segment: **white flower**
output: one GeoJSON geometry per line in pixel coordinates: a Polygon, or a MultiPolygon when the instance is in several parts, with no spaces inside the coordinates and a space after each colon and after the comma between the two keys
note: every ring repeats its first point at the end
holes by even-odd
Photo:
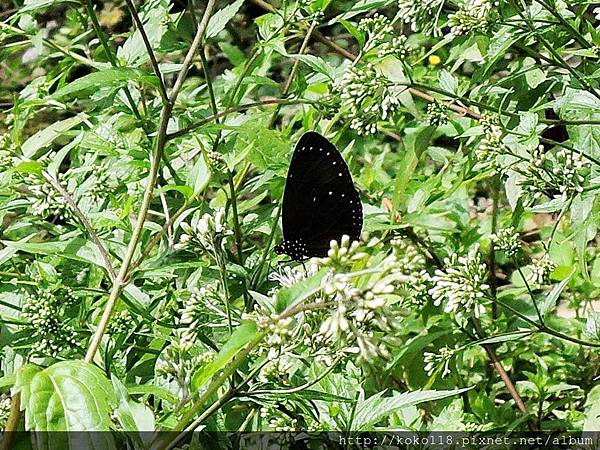
{"type": "Polygon", "coordinates": [[[490,287],[484,282],[487,275],[486,266],[481,260],[481,256],[478,250],[478,246],[474,246],[466,256],[459,257],[455,254],[445,260],[446,268],[442,270],[437,270],[432,278],[433,286],[429,291],[436,306],[443,304],[445,313],[453,313],[459,323],[464,323],[471,314],[478,318],[484,313],[485,291],[490,287]]]}

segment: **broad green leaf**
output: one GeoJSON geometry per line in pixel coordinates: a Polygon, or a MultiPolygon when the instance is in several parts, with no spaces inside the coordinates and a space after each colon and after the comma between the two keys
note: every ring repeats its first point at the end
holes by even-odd
{"type": "Polygon", "coordinates": [[[86,90],[96,90],[102,87],[117,87],[124,86],[127,81],[139,79],[143,72],[129,68],[121,67],[123,68],[113,68],[97,71],[77,79],[63,87],[53,94],[52,98],[60,98],[86,90]]]}
{"type": "Polygon", "coordinates": [[[39,152],[49,145],[59,136],[81,123],[83,119],[84,115],[77,115],[77,116],[55,122],[43,129],[39,131],[25,141],[21,147],[24,157],[32,159],[39,156],[39,152]]]}
{"type": "Polygon", "coordinates": [[[394,412],[405,407],[412,406],[425,402],[434,401],[458,395],[471,389],[469,388],[450,390],[431,390],[407,392],[399,394],[395,394],[390,397],[383,397],[384,392],[380,392],[359,403],[357,406],[354,418],[350,429],[354,431],[368,431],[377,423],[389,417],[394,412]]]}
{"type": "Polygon", "coordinates": [[[202,388],[207,381],[215,374],[226,366],[235,356],[241,349],[258,335],[258,330],[254,322],[247,321],[240,324],[234,331],[229,339],[220,350],[213,361],[199,369],[193,376],[192,383],[194,390],[202,388]]]}
{"type": "Polygon", "coordinates": [[[244,0],[236,0],[235,2],[223,8],[218,11],[210,18],[206,31],[205,37],[210,38],[215,36],[224,29],[227,24],[235,15],[243,4],[244,0]]]}
{"type": "Polygon", "coordinates": [[[451,73],[444,69],[440,71],[438,76],[439,80],[440,87],[444,90],[453,94],[457,94],[458,88],[458,82],[457,78],[452,75],[451,73]]]}
{"type": "Polygon", "coordinates": [[[58,254],[65,258],[94,264],[101,267],[106,268],[103,260],[98,253],[96,245],[80,237],[77,237],[67,241],[50,241],[46,242],[0,241],[4,245],[8,248],[28,253],[46,255],[54,255],[58,254]]]}
{"type": "MultiPolygon", "coordinates": [[[[25,430],[38,431],[109,431],[111,427],[111,412],[116,400],[112,385],[99,367],[80,361],[62,361],[44,369],[31,365],[24,366],[17,376],[16,390],[22,393],[21,408],[25,410],[25,430]]],[[[41,448],[67,448],[76,441],[78,445],[83,445],[87,448],[95,450],[114,449],[114,442],[111,433],[85,433],[81,434],[53,433],[43,433],[39,435],[46,440],[41,448]]]]}
{"type": "MultiPolygon", "coordinates": [[[[168,30],[168,24],[170,20],[166,2],[148,2],[145,6],[141,8],[140,14],[142,23],[151,48],[158,49],[162,38],[168,30]]],[[[148,51],[138,28],[136,27],[135,31],[129,36],[122,46],[117,49],[117,56],[119,60],[124,61],[125,65],[131,67],[138,67],[149,60],[148,51]]],[[[162,71],[163,75],[168,72],[162,71]]]]}

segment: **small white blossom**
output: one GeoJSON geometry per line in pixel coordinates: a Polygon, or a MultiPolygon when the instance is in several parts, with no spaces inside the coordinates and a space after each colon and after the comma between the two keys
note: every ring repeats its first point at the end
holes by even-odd
{"type": "Polygon", "coordinates": [[[452,349],[446,346],[439,349],[441,350],[437,353],[425,352],[424,355],[424,359],[425,365],[424,369],[427,375],[430,376],[434,374],[438,367],[443,364],[444,369],[441,375],[443,378],[451,372],[449,368],[449,364],[451,359],[457,351],[457,349],[452,349]]]}
{"type": "Polygon", "coordinates": [[[444,312],[453,313],[459,323],[463,323],[472,315],[479,318],[484,312],[485,291],[490,287],[484,283],[487,275],[486,266],[482,261],[478,246],[474,246],[465,257],[454,254],[445,260],[445,270],[437,270],[432,278],[433,287],[429,291],[436,306],[444,304],[444,312]]]}

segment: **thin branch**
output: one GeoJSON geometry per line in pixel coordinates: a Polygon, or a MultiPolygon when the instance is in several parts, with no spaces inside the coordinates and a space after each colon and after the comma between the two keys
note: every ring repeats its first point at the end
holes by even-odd
{"type": "Polygon", "coordinates": [[[11,450],[13,447],[14,440],[22,414],[21,413],[20,405],[21,401],[21,393],[17,391],[11,398],[10,412],[3,433],[2,450],[11,450]]]}
{"type": "MultiPolygon", "coordinates": [[[[100,41],[103,48],[110,63],[114,67],[119,67],[118,62],[113,52],[108,43],[106,36],[102,30],[94,9],[94,6],[91,0],[87,0],[86,4],[86,8],[93,27],[97,36],[100,41]]],[[[122,89],[130,105],[131,110],[138,120],[143,123],[143,119],[129,90],[128,86],[124,85],[122,89]]]]}
{"type": "Polygon", "coordinates": [[[98,349],[120,295],[127,283],[129,276],[130,265],[140,239],[153,196],[161,160],[167,140],[167,128],[177,96],[192,62],[193,57],[200,45],[216,0],[208,0],[201,23],[191,46],[187,53],[168,102],[164,103],[160,117],[158,131],[155,141],[148,180],[142,202],[127,250],[118,274],[111,291],[106,305],[85,357],[86,362],[92,361],[98,349]]]}
{"type": "Polygon", "coordinates": [[[217,120],[230,114],[243,111],[255,107],[276,104],[286,105],[303,104],[314,104],[314,101],[303,99],[276,99],[274,98],[245,104],[223,110],[217,114],[214,114],[176,132],[171,133],[167,135],[167,141],[179,137],[183,136],[196,129],[206,124],[217,120]]]}
{"type": "MultiPolygon", "coordinates": [[[[300,61],[297,57],[293,64],[290,72],[288,77],[285,82],[282,92],[282,97],[286,97],[288,94],[292,83],[297,71],[300,61]]],[[[298,52],[299,55],[301,55],[305,52],[309,42],[317,24],[317,20],[315,18],[310,25],[307,31],[303,41],[298,52]]],[[[272,128],[274,124],[281,107],[281,105],[278,105],[273,112],[269,124],[268,128],[272,128]]]]}
{"type": "MultiPolygon", "coordinates": [[[[496,371],[499,375],[519,410],[524,414],[528,414],[528,410],[510,378],[496,354],[495,351],[495,346],[492,344],[483,344],[482,347],[484,348],[496,371]]],[[[486,337],[485,333],[481,326],[478,319],[473,317],[471,321],[475,331],[480,339],[486,337]]],[[[535,423],[529,422],[529,425],[532,431],[538,431],[535,423]]]]}
{"type": "Polygon", "coordinates": [[[50,173],[43,171],[42,175],[65,200],[82,224],[91,240],[96,246],[104,262],[106,270],[107,270],[112,282],[114,282],[116,278],[116,273],[111,261],[109,255],[92,226],[73,198],[50,173]]]}
{"type": "Polygon", "coordinates": [[[155,55],[143,25],[134,5],[132,0],[125,0],[125,1],[136,24],[140,33],[145,46],[151,61],[152,66],[156,76],[157,76],[159,83],[159,91],[162,98],[163,102],[168,102],[168,95],[161,72],[155,55]]]}
{"type": "Polygon", "coordinates": [[[314,380],[306,382],[305,384],[288,389],[274,390],[267,389],[243,392],[239,392],[239,396],[252,396],[269,394],[270,395],[283,395],[295,393],[300,392],[311,387],[319,382],[324,378],[335,368],[337,364],[342,358],[342,356],[338,356],[327,369],[317,376],[314,380]]]}

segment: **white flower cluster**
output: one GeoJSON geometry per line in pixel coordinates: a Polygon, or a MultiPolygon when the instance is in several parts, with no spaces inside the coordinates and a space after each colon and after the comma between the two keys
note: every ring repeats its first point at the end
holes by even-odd
{"type": "Polygon", "coordinates": [[[484,131],[484,135],[479,144],[476,150],[476,156],[479,161],[488,161],[496,165],[496,157],[505,153],[507,149],[506,145],[502,142],[503,138],[503,131],[498,116],[494,115],[483,115],[480,120],[480,124],[482,125],[484,131]]]}
{"type": "Polygon", "coordinates": [[[516,256],[521,247],[519,240],[519,234],[515,231],[514,227],[509,227],[497,231],[496,233],[489,235],[494,244],[497,250],[503,251],[508,259],[516,256]]]}
{"type": "Polygon", "coordinates": [[[409,278],[398,270],[398,262],[395,255],[391,254],[378,264],[377,273],[366,285],[359,285],[351,276],[344,274],[331,275],[324,280],[323,293],[327,303],[335,305],[335,309],[321,324],[316,337],[318,342],[341,345],[345,352],[358,354],[360,360],[371,363],[378,358],[388,358],[390,354],[388,348],[396,343],[395,336],[400,327],[395,315],[391,310],[390,300],[399,285],[406,282],[409,278]]]}
{"type": "Polygon", "coordinates": [[[400,107],[399,95],[406,88],[394,84],[378,71],[373,64],[368,63],[362,66],[351,66],[346,70],[342,79],[337,87],[342,101],[342,106],[348,108],[351,121],[350,127],[360,134],[376,134],[378,121],[384,121],[394,115],[400,107]]]}
{"type": "Polygon", "coordinates": [[[326,257],[321,260],[321,264],[324,266],[345,266],[353,261],[361,259],[365,256],[365,253],[358,251],[360,244],[357,240],[350,243],[350,239],[348,235],[343,235],[339,244],[334,239],[330,243],[330,248],[326,257]]]}
{"type": "Polygon", "coordinates": [[[363,51],[367,52],[385,42],[387,36],[393,33],[393,28],[390,20],[382,14],[376,13],[372,17],[364,18],[360,21],[357,27],[359,31],[363,32],[366,36],[363,51]]]}
{"type": "Polygon", "coordinates": [[[180,237],[179,243],[175,247],[179,249],[198,246],[202,249],[212,252],[221,251],[221,246],[226,237],[233,234],[232,230],[227,229],[225,219],[225,212],[224,208],[220,208],[215,212],[214,216],[206,212],[200,219],[189,224],[182,222],[181,227],[184,232],[180,237]]]}
{"type": "Polygon", "coordinates": [[[28,186],[29,193],[27,196],[31,204],[31,211],[33,215],[45,218],[49,216],[55,216],[61,220],[65,220],[70,217],[71,213],[65,198],[56,192],[54,188],[43,180],[29,174],[25,179],[28,186]]]}
{"type": "Polygon", "coordinates": [[[492,12],[499,3],[489,0],[467,0],[460,4],[457,12],[448,15],[448,24],[452,35],[463,35],[485,31],[489,27],[492,12]]]}
{"type": "Polygon", "coordinates": [[[315,263],[310,263],[305,271],[302,266],[294,266],[296,267],[284,266],[283,268],[269,274],[268,278],[270,281],[274,281],[284,287],[289,287],[304,279],[308,278],[317,273],[319,266],[315,263]]]}
{"type": "Polygon", "coordinates": [[[377,51],[377,57],[381,59],[387,56],[393,56],[400,60],[404,59],[408,56],[409,52],[409,48],[407,46],[407,40],[406,36],[403,35],[395,37],[390,41],[381,43],[377,51]]]}
{"type": "Polygon", "coordinates": [[[408,306],[420,308],[424,305],[429,297],[428,292],[430,281],[430,276],[426,270],[426,259],[417,247],[402,239],[392,239],[391,244],[398,261],[398,270],[407,277],[407,281],[401,285],[405,299],[404,303],[408,306]]]}
{"type": "Polygon", "coordinates": [[[545,284],[549,283],[549,277],[551,273],[555,270],[557,266],[549,258],[548,254],[544,254],[544,256],[534,261],[528,267],[530,271],[526,278],[529,283],[533,285],[534,288],[539,289],[545,284]]]}
{"type": "Polygon", "coordinates": [[[482,261],[478,246],[474,246],[465,257],[454,254],[444,260],[446,266],[444,270],[437,269],[432,279],[433,286],[429,291],[436,306],[443,305],[445,313],[453,313],[459,323],[464,324],[472,316],[479,318],[485,311],[484,301],[486,296],[485,291],[490,287],[484,283],[487,275],[486,266],[482,261]]]}
{"type": "Polygon", "coordinates": [[[532,202],[545,195],[552,198],[559,198],[564,201],[573,195],[583,192],[585,181],[590,169],[584,159],[582,154],[568,149],[561,149],[555,153],[544,151],[544,146],[540,145],[531,151],[531,158],[526,170],[526,176],[521,184],[525,186],[531,196],[532,202]]]}
{"type": "Polygon", "coordinates": [[[452,357],[456,354],[457,350],[456,348],[453,349],[446,346],[440,348],[439,353],[435,353],[427,352],[424,353],[424,359],[425,365],[424,369],[427,375],[430,376],[434,374],[438,369],[443,364],[443,371],[441,375],[443,378],[451,372],[449,368],[449,364],[452,357]]]}
{"type": "Polygon", "coordinates": [[[428,104],[427,111],[427,119],[429,124],[435,126],[439,126],[443,125],[447,123],[449,119],[448,114],[448,107],[444,104],[434,100],[432,103],[428,104]]]}
{"type": "Polygon", "coordinates": [[[437,22],[439,17],[439,13],[444,4],[444,0],[398,0],[398,17],[405,23],[410,24],[411,30],[415,32],[421,31],[427,34],[439,35],[439,28],[437,22]]]}
{"type": "Polygon", "coordinates": [[[218,288],[216,284],[209,285],[193,289],[189,296],[184,299],[182,307],[178,311],[179,318],[178,323],[184,341],[195,342],[202,329],[202,324],[207,323],[207,311],[206,304],[211,302],[214,299],[218,298],[218,288]]]}
{"type": "Polygon", "coordinates": [[[73,304],[74,297],[70,288],[57,290],[46,287],[41,287],[33,293],[26,294],[22,308],[22,315],[27,323],[26,327],[32,329],[31,334],[35,340],[30,353],[36,356],[47,356],[56,357],[65,352],[69,352],[78,346],[77,334],[74,328],[63,320],[63,309],[73,304]]]}

